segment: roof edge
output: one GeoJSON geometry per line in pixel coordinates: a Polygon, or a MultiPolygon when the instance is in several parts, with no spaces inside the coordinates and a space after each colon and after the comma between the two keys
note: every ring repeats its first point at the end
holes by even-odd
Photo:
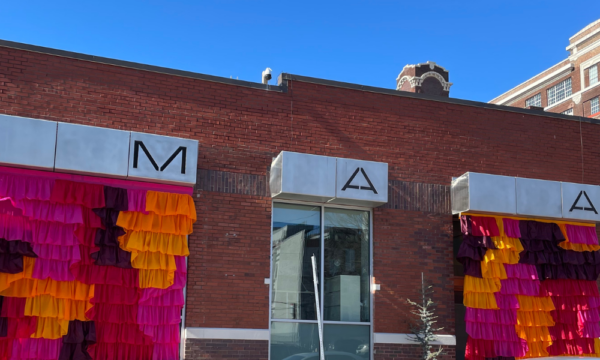
{"type": "Polygon", "coordinates": [[[376,93],[402,97],[440,102],[487,109],[553,118],[572,121],[579,121],[594,124],[600,124],[600,120],[585,117],[566,115],[558,113],[547,112],[539,110],[521,108],[503,105],[499,105],[482,102],[452,98],[438,96],[425,94],[420,94],[392,89],[375,87],[324,79],[286,73],[281,73],[278,79],[278,85],[287,87],[287,81],[297,81],[335,87],[376,93]]]}
{"type": "Polygon", "coordinates": [[[115,59],[62,50],[0,39],[0,47],[4,47],[63,57],[92,62],[140,70],[164,74],[184,77],[245,87],[271,91],[284,92],[286,90],[278,86],[252,82],[193,72],[134,62],[115,59]]]}
{"type": "Polygon", "coordinates": [[[139,63],[85,54],[16,42],[0,39],[0,47],[4,47],[62,57],[110,65],[164,74],[208,81],[269,91],[287,92],[287,81],[291,80],[362,91],[425,100],[503,111],[575,121],[580,121],[595,124],[600,124],[600,120],[583,117],[566,115],[535,110],[493,104],[482,102],[407,92],[390,89],[323,79],[285,73],[279,75],[277,86],[232,79],[216,76],[139,63]]]}

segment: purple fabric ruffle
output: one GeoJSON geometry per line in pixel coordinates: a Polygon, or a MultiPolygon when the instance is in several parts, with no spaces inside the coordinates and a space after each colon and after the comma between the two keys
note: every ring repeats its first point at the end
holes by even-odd
{"type": "Polygon", "coordinates": [[[68,333],[62,338],[63,343],[58,360],[88,360],[92,359],[88,351],[88,346],[96,343],[96,333],[94,321],[83,321],[75,320],[69,322],[68,333]]]}

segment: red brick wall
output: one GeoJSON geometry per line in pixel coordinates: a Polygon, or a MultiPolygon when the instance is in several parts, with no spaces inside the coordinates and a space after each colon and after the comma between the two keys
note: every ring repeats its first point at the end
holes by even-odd
{"type": "Polygon", "coordinates": [[[208,340],[194,339],[188,339],[186,342],[185,358],[194,360],[205,359],[219,360],[224,359],[264,360],[268,360],[268,341],[240,340],[228,340],[212,339],[208,340]]]}
{"type": "MultiPolygon", "coordinates": [[[[376,344],[374,347],[375,354],[374,355],[375,360],[414,360],[421,359],[422,351],[418,345],[404,344],[376,344]]],[[[438,358],[438,360],[455,360],[455,350],[454,346],[443,346],[444,351],[438,358]]],[[[432,349],[437,350],[436,345],[432,349]]]]}
{"type": "MultiPolygon", "coordinates": [[[[235,174],[265,176],[273,156],[284,150],[388,162],[391,185],[398,181],[449,186],[451,178],[468,171],[596,184],[600,184],[600,126],[591,124],[579,122],[338,88],[315,84],[292,81],[286,94],[112,66],[0,47],[0,113],[191,138],[200,141],[198,168],[235,174]],[[580,134],[583,140],[584,177],[582,171],[580,134]]],[[[262,279],[269,276],[270,199],[257,192],[233,192],[223,188],[202,191],[196,201],[200,218],[190,239],[191,250],[186,326],[256,328],[266,328],[268,316],[268,287],[262,279]]],[[[422,212],[402,211],[417,208],[377,209],[374,215],[375,275],[383,290],[376,295],[375,331],[406,332],[401,299],[415,295],[414,289],[421,270],[438,285],[436,298],[440,301],[440,318],[450,334],[453,328],[451,225],[450,216],[435,214],[435,205],[422,212]]]]}

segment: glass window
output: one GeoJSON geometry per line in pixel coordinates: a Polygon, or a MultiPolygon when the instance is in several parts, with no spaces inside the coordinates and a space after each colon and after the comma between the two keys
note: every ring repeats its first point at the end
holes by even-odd
{"type": "Polygon", "coordinates": [[[531,97],[526,100],[526,107],[532,106],[541,107],[541,93],[539,93],[531,97]]]}
{"type": "Polygon", "coordinates": [[[591,100],[591,114],[593,115],[599,112],[600,112],[599,99],[598,97],[591,100]]]}
{"type": "Polygon", "coordinates": [[[597,65],[595,65],[589,68],[589,85],[591,86],[597,83],[598,81],[598,72],[597,65]]]}
{"type": "Polygon", "coordinates": [[[271,317],[270,360],[319,360],[319,340],[317,316],[319,310],[323,320],[323,346],[326,360],[352,360],[369,359],[372,352],[370,341],[371,335],[371,275],[370,268],[371,258],[370,247],[371,215],[369,211],[320,206],[289,204],[274,202],[273,207],[272,242],[271,317]],[[314,254],[317,260],[317,277],[321,309],[317,309],[311,258],[314,254]]]}
{"type": "Polygon", "coordinates": [[[350,325],[325,324],[323,329],[324,335],[324,349],[326,360],[352,360],[369,359],[370,355],[370,331],[369,326],[350,325]]]}
{"type": "Polygon", "coordinates": [[[303,360],[308,359],[319,360],[319,341],[318,328],[316,323],[302,323],[280,322],[272,322],[271,327],[271,341],[270,360],[303,360]]]}
{"type": "Polygon", "coordinates": [[[368,322],[370,318],[370,269],[369,236],[369,212],[364,211],[329,208],[325,208],[324,262],[324,320],[356,322],[368,322]]]}
{"type": "Polygon", "coordinates": [[[572,94],[571,82],[571,78],[569,78],[552,87],[547,90],[548,102],[548,107],[558,102],[563,100],[568,97],[572,94]]]}
{"type": "Polygon", "coordinates": [[[317,260],[317,269],[320,270],[321,236],[321,207],[310,206],[275,203],[273,207],[272,277],[271,318],[276,319],[316,320],[316,308],[314,298],[314,288],[311,257],[315,253],[317,260]]]}
{"type": "Polygon", "coordinates": [[[569,115],[573,115],[573,108],[566,110],[561,113],[562,114],[569,115]]]}

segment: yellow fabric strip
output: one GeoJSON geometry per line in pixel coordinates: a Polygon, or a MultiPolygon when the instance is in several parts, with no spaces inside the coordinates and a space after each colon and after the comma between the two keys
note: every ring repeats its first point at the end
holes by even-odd
{"type": "Polygon", "coordinates": [[[600,250],[600,245],[595,245],[581,244],[573,243],[566,241],[564,241],[558,244],[561,248],[562,248],[566,250],[571,250],[579,252],[590,251],[588,252],[596,251],[600,250]]]}
{"type": "Polygon", "coordinates": [[[172,255],[168,255],[158,252],[132,252],[131,257],[131,263],[133,268],[141,269],[154,270],[168,270],[175,271],[176,269],[175,257],[172,255]]]}
{"type": "Polygon", "coordinates": [[[31,338],[58,339],[67,334],[69,321],[67,320],[60,320],[56,318],[48,317],[38,317],[36,331],[32,334],[31,338]]]}
{"type": "Polygon", "coordinates": [[[168,287],[174,283],[174,271],[162,270],[155,270],[139,269],[139,288],[155,288],[164,289],[168,287]]]}
{"type": "Polygon", "coordinates": [[[548,330],[548,326],[543,326],[525,327],[516,325],[516,329],[518,337],[525,340],[529,343],[536,342],[552,342],[552,340],[548,330]]]}
{"type": "Polygon", "coordinates": [[[517,325],[522,327],[545,326],[554,326],[555,324],[550,312],[544,311],[527,311],[517,310],[517,325]]]}
{"type": "Polygon", "coordinates": [[[182,215],[161,216],[154,213],[145,214],[138,212],[121,211],[119,214],[116,225],[128,230],[135,230],[182,235],[188,235],[192,233],[194,220],[182,215]]]}
{"type": "Polygon", "coordinates": [[[500,263],[490,262],[481,262],[482,274],[483,278],[488,278],[507,279],[507,276],[504,264],[500,263]]]}
{"type": "Polygon", "coordinates": [[[169,215],[183,215],[195,221],[197,218],[195,206],[192,198],[190,195],[159,192],[155,191],[148,191],[146,197],[146,211],[155,213],[162,216],[169,215]]]}
{"type": "Polygon", "coordinates": [[[62,299],[58,299],[48,295],[40,295],[26,299],[25,308],[25,316],[51,317],[61,320],[81,320],[83,321],[90,320],[85,316],[85,312],[93,306],[89,301],[62,299]]]}
{"type": "Polygon", "coordinates": [[[549,356],[549,354],[546,349],[553,343],[549,342],[534,342],[530,343],[528,342],[529,351],[526,354],[524,358],[539,357],[545,357],[549,356]]]}
{"type": "Polygon", "coordinates": [[[463,297],[463,302],[466,307],[482,309],[499,309],[494,295],[493,293],[465,293],[463,297]]]}
{"type": "Polygon", "coordinates": [[[514,238],[503,235],[502,236],[492,237],[491,238],[495,245],[498,249],[511,251],[519,253],[523,251],[524,249],[519,238],[514,238]]]}
{"type": "Polygon", "coordinates": [[[484,259],[483,263],[493,262],[507,264],[517,264],[519,261],[519,252],[513,251],[510,249],[487,249],[484,259]]]}
{"type": "Polygon", "coordinates": [[[539,297],[520,295],[516,295],[520,306],[520,311],[551,311],[556,309],[550,297],[539,297]]]}
{"type": "Polygon", "coordinates": [[[181,256],[189,256],[189,251],[187,237],[188,236],[182,235],[147,232],[148,231],[137,231],[129,230],[126,235],[119,237],[120,246],[123,250],[131,252],[145,251],[158,252],[165,254],[181,256]]]}
{"type": "Polygon", "coordinates": [[[464,294],[471,293],[492,293],[500,291],[501,284],[499,279],[489,278],[479,278],[466,275],[464,278],[464,294]]]}
{"type": "Polygon", "coordinates": [[[44,280],[36,279],[27,279],[23,278],[15,281],[10,284],[9,288],[0,292],[0,296],[15,297],[33,297],[39,295],[50,295],[56,298],[60,298],[76,300],[85,300],[89,301],[94,295],[94,285],[90,285],[84,284],[78,281],[57,281],[49,278],[44,280]]]}

